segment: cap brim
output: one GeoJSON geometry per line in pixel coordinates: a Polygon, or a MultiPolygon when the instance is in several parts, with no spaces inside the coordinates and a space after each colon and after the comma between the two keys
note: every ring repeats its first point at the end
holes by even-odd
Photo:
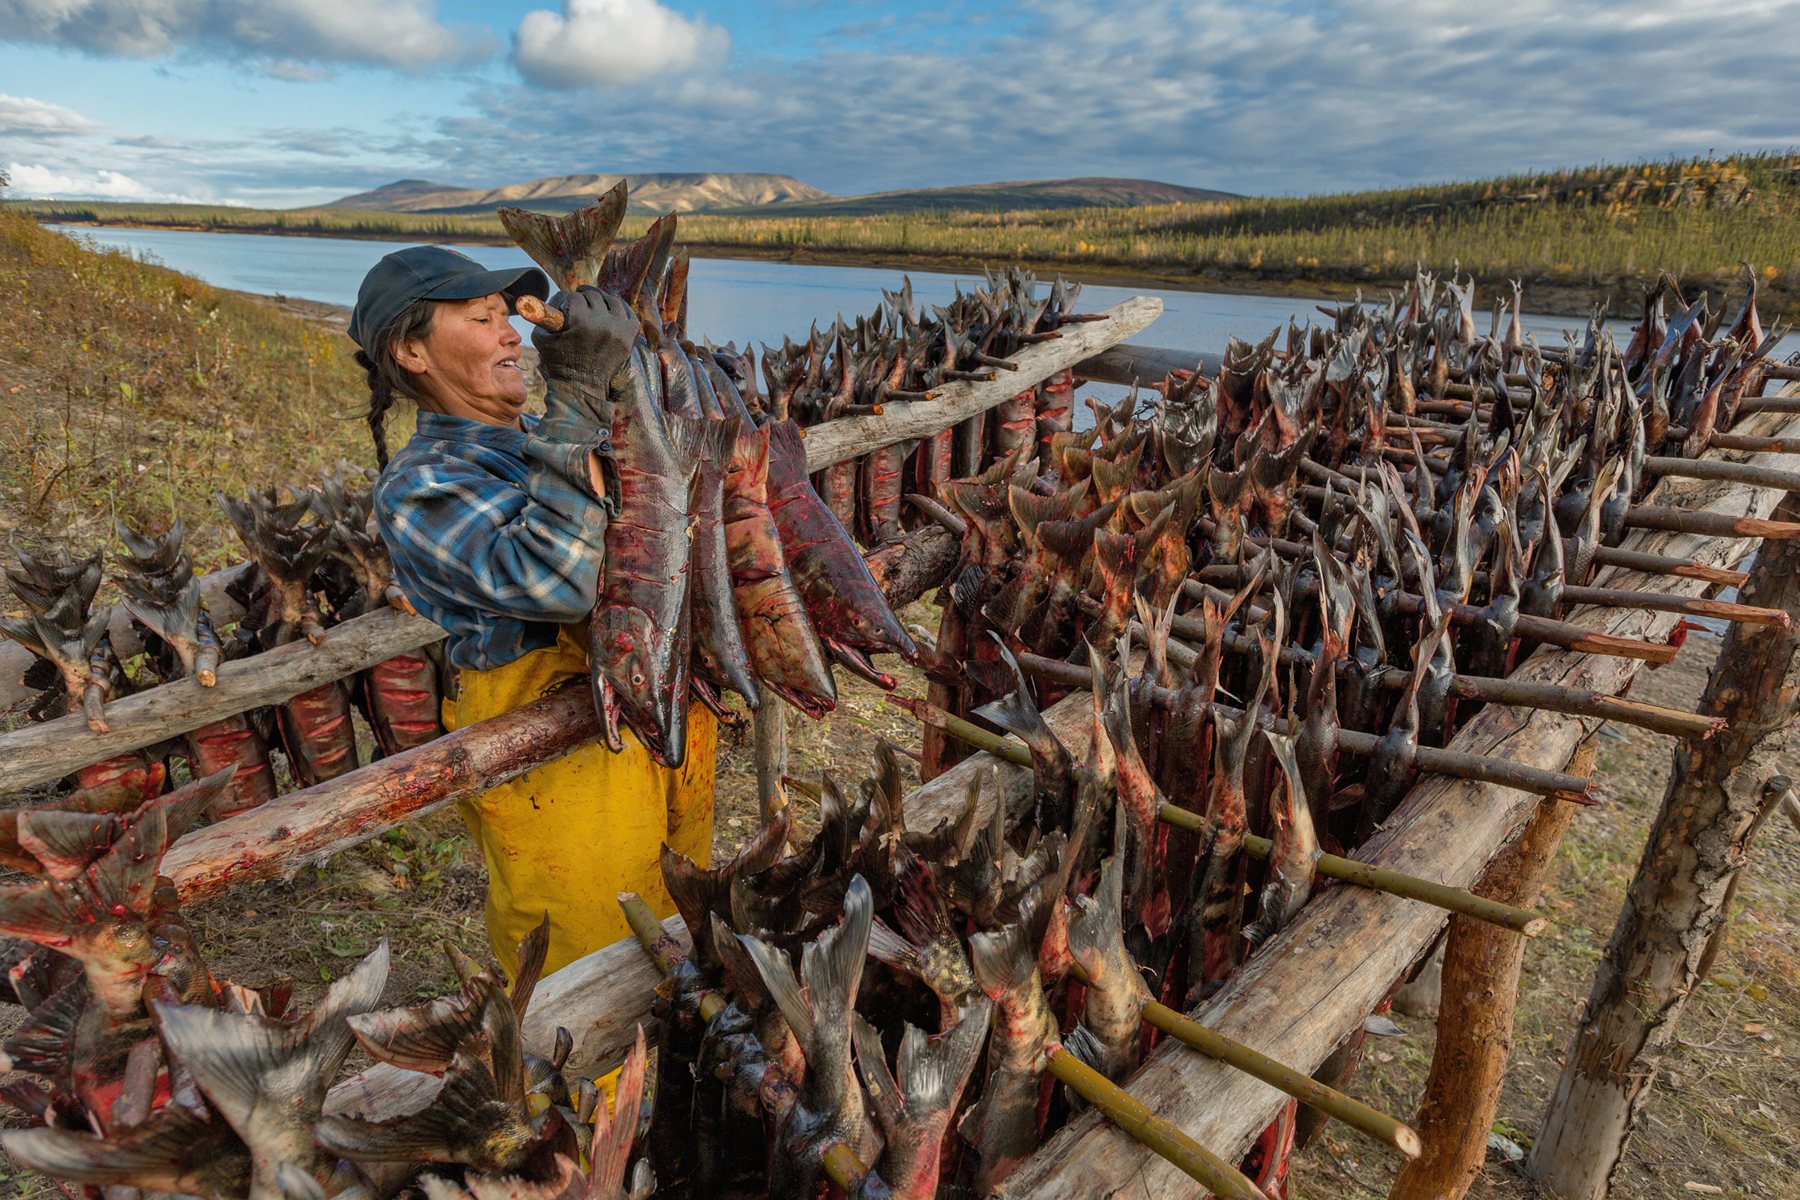
{"type": "Polygon", "coordinates": [[[431,290],[422,298],[436,300],[469,300],[497,293],[503,293],[512,305],[522,296],[531,295],[541,300],[547,299],[550,292],[549,280],[543,272],[534,266],[481,272],[460,276],[431,290]]]}

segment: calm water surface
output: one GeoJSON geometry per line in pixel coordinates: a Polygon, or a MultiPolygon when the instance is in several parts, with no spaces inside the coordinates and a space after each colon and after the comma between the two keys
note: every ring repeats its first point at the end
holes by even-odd
{"type": "MultiPolygon", "coordinates": [[[[943,303],[973,276],[910,270],[695,258],[690,279],[689,331],[717,342],[758,343],[802,336],[812,323],[874,310],[883,288],[897,289],[907,274],[921,303],[943,303]]],[[[399,244],[370,240],[93,227],[56,227],[67,234],[148,257],[219,287],[350,306],[366,270],[399,244]]],[[[1320,317],[1309,298],[1112,287],[1089,284],[1082,291],[1083,308],[1098,309],[1138,294],[1158,295],[1165,305],[1162,317],[1132,340],[1141,344],[1218,352],[1232,335],[1255,341],[1291,318],[1303,323],[1320,317]]],[[[525,254],[513,246],[455,245],[488,268],[529,264],[525,254]]],[[[1545,342],[1580,323],[1572,317],[1527,316],[1523,325],[1545,342]]],[[[1487,315],[1478,313],[1478,322],[1485,331],[1487,315]]]]}

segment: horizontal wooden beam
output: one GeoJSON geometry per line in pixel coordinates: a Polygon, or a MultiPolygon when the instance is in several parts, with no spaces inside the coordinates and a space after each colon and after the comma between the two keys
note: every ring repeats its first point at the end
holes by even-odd
{"type": "MultiPolygon", "coordinates": [[[[13,642],[0,640],[0,711],[8,710],[35,695],[37,690],[24,686],[21,678],[36,659],[29,650],[13,642]]],[[[237,622],[243,614],[240,606],[226,594],[226,587],[250,567],[247,563],[241,563],[199,578],[202,596],[215,627],[237,622]]],[[[115,604],[107,610],[108,631],[113,647],[123,660],[142,652],[143,646],[124,604],[115,604]]]]}
{"type": "Polygon", "coordinates": [[[109,703],[105,711],[111,731],[97,734],[78,713],[0,735],[0,788],[10,791],[59,778],[75,770],[125,752],[149,746],[226,717],[280,701],[442,639],[445,631],[425,618],[385,608],[334,626],[317,647],[303,640],[219,666],[216,685],[207,689],[191,679],[174,681],[109,703]]]}
{"type": "Polygon", "coordinates": [[[465,797],[477,795],[592,741],[601,729],[589,690],[579,687],[561,691],[503,715],[450,733],[425,745],[374,762],[323,784],[297,791],[182,837],[165,855],[162,873],[172,878],[184,902],[211,897],[238,883],[285,876],[419,815],[465,797]]]}
{"type": "MultiPolygon", "coordinates": [[[[1321,893],[1196,1016],[1202,1023],[1303,1071],[1313,1071],[1378,1002],[1437,934],[1443,914],[1394,897],[1346,888],[1321,893]]],[[[1538,798],[1494,785],[1437,777],[1417,785],[1376,838],[1358,850],[1359,858],[1387,868],[1467,888],[1537,808],[1538,798]]],[[[1156,1111],[1228,1158],[1245,1148],[1286,1100],[1280,1093],[1236,1071],[1165,1045],[1127,1085],[1156,1111]]],[[[1002,1185],[999,1195],[1047,1200],[1110,1194],[1124,1178],[1148,1196],[1198,1198],[1192,1181],[1092,1117],[1081,1117],[1053,1137],[1002,1185]]],[[[1598,720],[1557,713],[1491,705],[1468,723],[1451,743],[1458,750],[1561,766],[1598,720]]],[[[1635,659],[1545,649],[1523,663],[1511,678],[1618,694],[1641,666],[1635,659]]],[[[1724,482],[1669,478],[1656,488],[1656,503],[1683,508],[1767,516],[1783,493],[1724,482]]],[[[1749,542],[1664,531],[1633,536],[1630,548],[1730,566],[1753,547],[1749,542]]],[[[1677,617],[1643,610],[1587,609],[1576,618],[1615,635],[1653,640],[1663,638],[1677,617]]],[[[1615,569],[1605,581],[1610,586],[1645,587],[1646,577],[1615,569]]],[[[1700,580],[1658,578],[1659,587],[1695,594],[1705,586],[1700,580]]],[[[1792,418],[1759,418],[1775,432],[1792,418]]]]}
{"type": "Polygon", "coordinates": [[[1127,386],[1135,384],[1146,387],[1162,382],[1172,370],[1192,371],[1197,367],[1208,377],[1217,377],[1222,365],[1221,355],[1212,352],[1196,353],[1191,351],[1120,343],[1076,363],[1072,369],[1076,378],[1127,386]]]}
{"type": "Polygon", "coordinates": [[[1011,357],[1018,370],[998,372],[992,381],[966,381],[943,385],[930,400],[887,402],[879,414],[844,417],[809,427],[805,432],[808,471],[814,472],[902,441],[927,437],[990,409],[1080,361],[1145,329],[1162,313],[1162,303],[1159,298],[1135,296],[1101,312],[1108,319],[1063,326],[1058,338],[1024,347],[1011,357]]]}

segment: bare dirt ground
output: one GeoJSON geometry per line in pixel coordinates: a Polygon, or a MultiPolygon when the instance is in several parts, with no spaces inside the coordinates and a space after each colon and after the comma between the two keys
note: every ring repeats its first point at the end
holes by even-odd
{"type": "MultiPolygon", "coordinates": [[[[1661,1062],[1644,1117],[1615,1179],[1614,1200],[1677,1200],[1704,1194],[1754,1200],[1793,1200],[1800,1195],[1800,1091],[1794,1087],[1800,1028],[1800,831],[1777,813],[1760,832],[1734,909],[1728,944],[1681,1018],[1677,1042],[1661,1062]]],[[[1580,812],[1561,850],[1541,907],[1555,924],[1527,948],[1511,1061],[1494,1133],[1528,1147],[1556,1082],[1579,1013],[1671,770],[1669,738],[1609,725],[1602,736],[1598,769],[1608,803],[1580,812]]],[[[1385,1195],[1398,1165],[1391,1155],[1336,1125],[1294,1167],[1293,1200],[1374,1200],[1385,1195]]],[[[1407,1037],[1370,1043],[1369,1055],[1349,1091],[1396,1115],[1414,1111],[1423,1089],[1434,1042],[1433,1023],[1394,1014],[1407,1037]]],[[[1720,643],[1694,636],[1671,666],[1641,673],[1632,694],[1638,699],[1692,709],[1720,643]]],[[[1496,1151],[1490,1150],[1487,1170],[1469,1194],[1475,1200],[1525,1200],[1540,1194],[1496,1151]]]]}

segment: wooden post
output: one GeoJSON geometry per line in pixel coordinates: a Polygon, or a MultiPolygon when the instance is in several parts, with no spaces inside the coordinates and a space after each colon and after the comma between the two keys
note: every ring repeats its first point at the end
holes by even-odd
{"type": "Polygon", "coordinates": [[[771,691],[765,691],[752,720],[754,744],[754,755],[761,820],[767,822],[788,803],[782,780],[788,769],[787,704],[771,691]]]}
{"type": "MultiPolygon", "coordinates": [[[[1761,781],[1777,773],[1776,760],[1800,698],[1796,659],[1800,636],[1791,628],[1733,625],[1703,695],[1700,711],[1729,718],[1728,728],[1704,741],[1683,740],[1677,747],[1672,778],[1590,994],[1553,1099],[1526,1165],[1528,1173],[1565,1200],[1603,1200],[1649,1090],[1657,1060],[1674,1031],[1714,933],[1726,919],[1724,903],[1731,881],[1743,867],[1751,834],[1766,803],[1761,781]]],[[[1764,542],[1744,590],[1746,601],[1800,613],[1800,548],[1787,541],[1764,542]]],[[[1800,503],[1791,494],[1776,512],[1778,520],[1800,518],[1800,503]]]]}
{"type": "MultiPolygon", "coordinates": [[[[1498,1105],[1510,1047],[1525,938],[1503,927],[1457,915],[1451,918],[1443,964],[1437,1040],[1423,1103],[1415,1124],[1423,1141],[1423,1155],[1405,1164],[1389,1193],[1389,1200],[1460,1200],[1479,1172],[1498,1105]]],[[[1484,897],[1522,907],[1534,907],[1557,849],[1575,811],[1570,805],[1542,804],[1519,838],[1494,859],[1475,891],[1484,897]]],[[[1598,738],[1592,734],[1574,751],[1570,771],[1588,775],[1593,768],[1598,738]]]]}

